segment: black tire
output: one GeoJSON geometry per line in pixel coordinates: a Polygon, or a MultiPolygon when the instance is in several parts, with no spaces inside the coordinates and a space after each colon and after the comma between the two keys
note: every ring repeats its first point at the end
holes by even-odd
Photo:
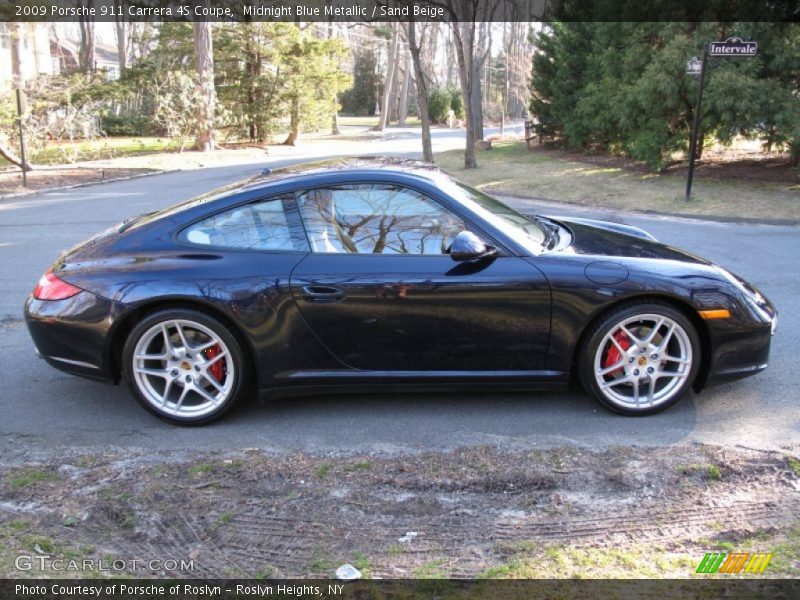
{"type": "MultiPolygon", "coordinates": [[[[656,301],[637,302],[633,301],[622,305],[601,317],[587,332],[579,349],[577,369],[584,390],[606,408],[619,414],[634,416],[648,415],[664,410],[678,402],[692,386],[699,370],[701,359],[701,345],[697,330],[684,313],[669,304],[656,301]],[[629,320],[644,316],[660,316],[667,320],[654,335],[657,342],[666,339],[664,352],[642,350],[638,344],[632,343],[624,349],[624,341],[632,339],[620,333],[619,325],[629,320]],[[649,369],[653,370],[655,382],[654,386],[664,386],[643,400],[639,396],[640,387],[644,382],[650,391],[650,380],[649,369]],[[681,348],[690,362],[686,365],[668,360],[675,348],[681,348]],[[613,341],[609,337],[615,333],[623,337],[623,349],[631,355],[621,351],[619,346],[612,350],[613,341]],[[623,381],[604,391],[601,387],[598,377],[606,383],[623,381]],[[602,358],[610,359],[609,352],[616,352],[613,358],[620,361],[610,365],[602,362],[602,358]],[[624,365],[607,375],[601,375],[600,369],[610,369],[617,364],[624,365]],[[664,396],[657,403],[649,402],[647,398],[656,398],[660,392],[664,396]],[[678,326],[668,335],[670,321],[678,326]],[[601,344],[605,345],[601,353],[597,355],[601,344]],[[642,406],[635,404],[635,400],[641,400],[642,406]],[[659,384],[659,373],[664,373],[659,384]],[[622,378],[629,378],[631,382],[625,382],[622,378]],[[686,336],[679,333],[681,328],[686,336]],[[658,356],[660,361],[651,359],[658,356]]],[[[636,320],[631,324],[637,332],[645,332],[642,337],[646,338],[657,327],[654,319],[643,319],[637,330],[636,320]],[[646,323],[651,323],[649,331],[646,323]]]]}
{"type": "MultiPolygon", "coordinates": [[[[168,422],[183,425],[202,425],[218,419],[246,396],[247,383],[249,379],[248,364],[240,342],[234,334],[217,319],[207,313],[192,309],[166,309],[149,314],[136,325],[128,336],[122,351],[122,368],[123,378],[138,402],[151,413],[168,422]],[[205,328],[214,334],[221,343],[214,347],[226,351],[221,352],[225,360],[224,381],[227,394],[223,395],[218,404],[207,402],[207,410],[198,409],[198,414],[180,414],[181,406],[175,413],[155,405],[153,397],[148,397],[148,385],[134,375],[134,353],[140,342],[147,343],[143,336],[154,336],[153,329],[167,323],[172,338],[176,337],[178,329],[171,329],[173,322],[184,323],[182,330],[189,331],[187,335],[204,336],[201,328],[205,328]],[[198,324],[198,329],[192,329],[189,323],[198,324]],[[234,381],[228,382],[229,375],[234,381]]],[[[207,375],[198,375],[193,371],[202,371],[192,361],[185,361],[178,377],[173,380],[182,392],[184,386],[193,385],[199,389],[202,382],[207,395],[215,392],[207,375]],[[187,377],[198,383],[185,384],[183,378],[187,377]]],[[[196,351],[191,345],[187,355],[198,363],[207,359],[205,353],[196,351]]],[[[197,392],[188,391],[186,397],[196,397],[201,404],[203,400],[197,392]]],[[[168,368],[167,361],[147,361],[151,363],[162,364],[164,369],[168,368]]],[[[206,343],[211,343],[211,338],[201,338],[198,348],[204,339],[206,343]]],[[[165,390],[164,397],[170,398],[170,392],[165,390]]],[[[158,343],[157,338],[153,337],[153,343],[158,343]]],[[[163,352],[170,355],[165,346],[163,352]]],[[[157,377],[148,381],[157,381],[157,377]]],[[[175,373],[177,369],[169,372],[175,373]]]]}

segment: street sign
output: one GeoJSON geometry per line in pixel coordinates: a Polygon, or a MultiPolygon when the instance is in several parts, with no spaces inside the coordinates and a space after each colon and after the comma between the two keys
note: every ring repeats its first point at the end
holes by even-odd
{"type": "Polygon", "coordinates": [[[744,41],[739,38],[732,37],[724,41],[720,41],[710,42],[709,47],[709,56],[714,57],[720,57],[755,56],[757,52],[757,41],[744,41]]]}
{"type": "Polygon", "coordinates": [[[757,41],[744,41],[740,38],[732,37],[722,41],[710,42],[704,45],[703,59],[699,60],[695,57],[687,63],[687,74],[699,77],[698,93],[694,111],[693,123],[690,140],[689,163],[685,196],[686,201],[690,200],[695,164],[698,134],[701,117],[701,103],[709,57],[754,57],[757,52],[757,41]]]}

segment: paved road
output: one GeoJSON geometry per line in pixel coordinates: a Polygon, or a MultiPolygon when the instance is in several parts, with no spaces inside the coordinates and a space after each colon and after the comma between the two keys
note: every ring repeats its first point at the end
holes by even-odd
{"type": "MultiPolygon", "coordinates": [[[[36,358],[20,315],[24,298],[59,251],[128,216],[167,205],[258,171],[254,165],[175,173],[0,202],[0,390],[0,459],[13,460],[43,452],[115,447],[165,450],[258,447],[274,449],[341,452],[441,448],[484,443],[524,447],[545,447],[570,443],[596,448],[620,444],[665,445],[695,441],[769,448],[800,444],[800,419],[797,407],[800,389],[795,357],[800,331],[799,228],[762,225],[744,225],[592,212],[549,206],[527,200],[513,201],[523,210],[600,216],[646,228],[663,240],[727,265],[759,286],[777,305],[781,314],[780,330],[774,341],[770,368],[758,377],[692,395],[665,413],[645,418],[625,418],[606,413],[581,393],[498,393],[474,395],[404,394],[297,398],[243,406],[216,425],[191,429],[170,426],[143,412],[124,390],[63,375],[36,358]]],[[[418,140],[402,139],[371,144],[371,153],[415,154],[418,140]]],[[[438,149],[460,142],[458,134],[444,131],[436,141],[438,149]]]]}

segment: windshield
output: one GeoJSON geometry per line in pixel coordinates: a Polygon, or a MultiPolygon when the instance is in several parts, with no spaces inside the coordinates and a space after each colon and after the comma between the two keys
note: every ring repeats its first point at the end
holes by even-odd
{"type": "Polygon", "coordinates": [[[519,213],[495,198],[449,177],[445,177],[438,182],[445,191],[480,215],[515,241],[536,254],[541,253],[548,244],[550,235],[542,223],[528,218],[519,213]]]}

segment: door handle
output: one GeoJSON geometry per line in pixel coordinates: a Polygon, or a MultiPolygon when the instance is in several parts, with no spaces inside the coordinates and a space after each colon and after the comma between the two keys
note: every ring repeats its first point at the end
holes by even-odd
{"type": "Polygon", "coordinates": [[[340,301],[345,298],[345,294],[341,289],[325,286],[313,286],[304,286],[302,289],[304,299],[309,302],[320,303],[331,303],[340,301]]]}

